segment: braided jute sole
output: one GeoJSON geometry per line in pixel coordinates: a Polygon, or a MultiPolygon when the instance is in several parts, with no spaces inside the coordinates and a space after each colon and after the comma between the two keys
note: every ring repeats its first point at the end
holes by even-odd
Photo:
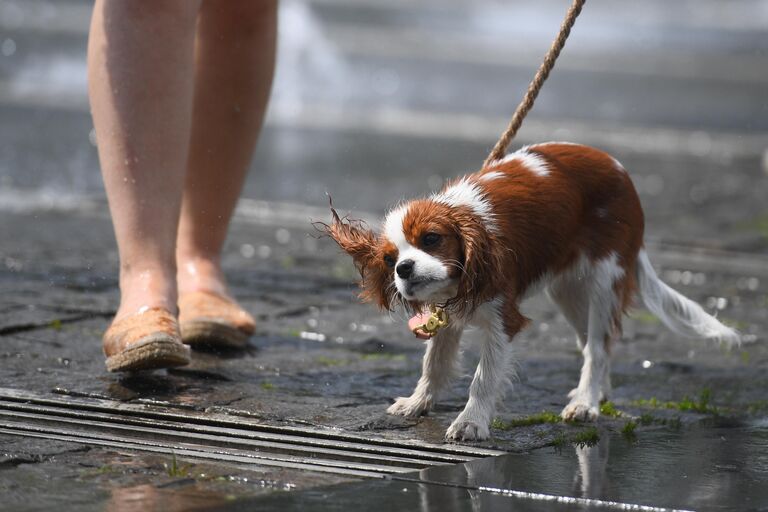
{"type": "Polygon", "coordinates": [[[190,363],[190,349],[168,334],[162,333],[157,333],[149,335],[137,342],[132,344],[121,352],[106,359],[107,370],[111,372],[147,370],[183,366],[190,363]]]}
{"type": "Polygon", "coordinates": [[[235,327],[227,324],[210,321],[199,320],[183,322],[180,326],[182,341],[186,344],[194,348],[199,347],[204,347],[208,348],[217,347],[235,349],[241,349],[246,347],[250,335],[235,327]]]}

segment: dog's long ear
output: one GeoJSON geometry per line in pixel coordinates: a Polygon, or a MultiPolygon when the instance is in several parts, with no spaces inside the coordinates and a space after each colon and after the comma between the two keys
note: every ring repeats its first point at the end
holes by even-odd
{"type": "Polygon", "coordinates": [[[460,312],[471,312],[482,303],[494,297],[498,292],[498,284],[502,276],[502,256],[499,243],[483,224],[481,219],[472,213],[460,210],[455,212],[454,224],[463,245],[463,271],[460,278],[456,298],[451,301],[452,306],[460,312]]]}
{"type": "Polygon", "coordinates": [[[378,238],[371,230],[366,228],[361,221],[345,219],[341,219],[335,209],[331,206],[331,210],[333,218],[331,224],[320,224],[322,230],[328,235],[348,254],[352,257],[356,266],[362,275],[365,268],[369,266],[377,250],[378,238]]]}
{"type": "Polygon", "coordinates": [[[331,210],[333,218],[331,224],[317,223],[316,227],[329,236],[346,252],[351,256],[356,267],[361,276],[360,286],[362,290],[360,295],[363,300],[377,303],[382,309],[390,309],[394,287],[392,271],[384,264],[380,238],[360,221],[340,218],[335,209],[331,205],[331,210]]]}

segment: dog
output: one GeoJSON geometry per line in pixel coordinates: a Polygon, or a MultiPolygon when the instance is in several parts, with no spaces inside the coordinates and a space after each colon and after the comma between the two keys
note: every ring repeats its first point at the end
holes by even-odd
{"type": "Polygon", "coordinates": [[[570,401],[560,413],[565,421],[593,421],[599,416],[600,404],[610,392],[609,357],[611,342],[620,336],[622,317],[637,296],[664,324],[680,335],[713,339],[728,344],[738,343],[741,336],[659,279],[643,246],[644,218],[640,201],[627,171],[615,158],[595,148],[569,143],[549,142],[525,147],[472,174],[451,181],[438,193],[398,205],[387,214],[380,233],[375,233],[360,222],[339,217],[331,204],[332,222],[322,227],[352,259],[360,274],[361,298],[389,311],[401,305],[408,312],[422,312],[428,304],[440,304],[449,314],[449,323],[426,343],[422,374],[411,397],[399,397],[387,412],[412,418],[428,412],[453,375],[462,334],[466,325],[480,328],[482,335],[480,358],[465,407],[445,433],[449,440],[477,441],[489,438],[489,426],[510,374],[511,340],[530,323],[520,310],[521,303],[540,291],[545,291],[576,332],[578,345],[584,357],[579,383],[569,394],[570,401]]]}

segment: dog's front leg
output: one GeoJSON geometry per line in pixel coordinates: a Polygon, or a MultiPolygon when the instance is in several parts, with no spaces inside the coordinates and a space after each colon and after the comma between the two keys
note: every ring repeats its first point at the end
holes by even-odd
{"type": "Polygon", "coordinates": [[[460,340],[464,325],[453,319],[450,324],[442,329],[432,338],[426,342],[427,347],[422,364],[422,374],[413,393],[410,397],[399,397],[386,411],[391,414],[413,417],[419,416],[429,411],[434,403],[439,392],[444,389],[456,373],[456,364],[460,340]]]}
{"type": "Polygon", "coordinates": [[[489,426],[496,408],[496,403],[508,384],[511,371],[510,365],[512,353],[511,338],[525,325],[526,320],[515,307],[506,308],[498,301],[492,301],[480,307],[477,312],[474,323],[483,331],[480,360],[470,387],[468,401],[464,409],[447,430],[446,435],[447,439],[470,441],[487,439],[489,435],[489,426]]]}

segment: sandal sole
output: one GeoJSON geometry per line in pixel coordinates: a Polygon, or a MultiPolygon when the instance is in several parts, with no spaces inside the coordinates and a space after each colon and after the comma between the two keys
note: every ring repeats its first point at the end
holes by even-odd
{"type": "Polygon", "coordinates": [[[166,335],[153,335],[131,345],[120,353],[105,359],[108,372],[139,371],[174,367],[188,365],[190,361],[190,349],[177,340],[166,335]]]}
{"type": "Polygon", "coordinates": [[[183,343],[188,345],[193,348],[198,347],[217,347],[237,349],[241,349],[246,347],[250,335],[230,325],[213,322],[207,322],[200,321],[196,322],[184,322],[180,327],[182,339],[183,343]]]}

